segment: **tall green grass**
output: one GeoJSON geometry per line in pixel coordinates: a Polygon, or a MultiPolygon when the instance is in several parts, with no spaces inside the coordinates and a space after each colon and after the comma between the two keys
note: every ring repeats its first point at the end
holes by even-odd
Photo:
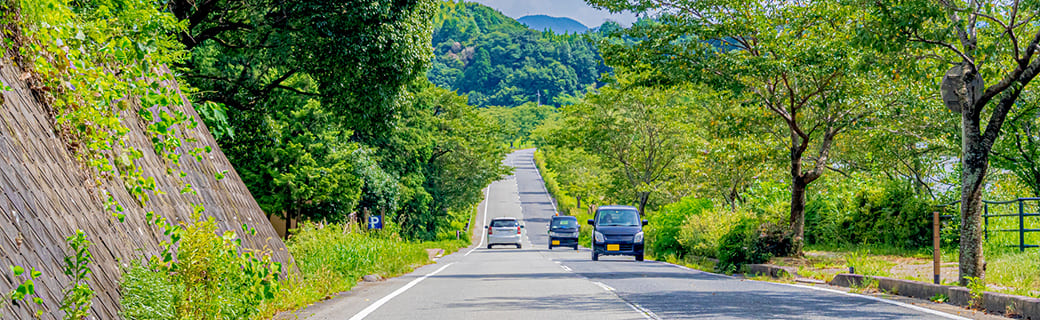
{"type": "Polygon", "coordinates": [[[416,268],[431,262],[426,250],[435,248],[444,249],[446,255],[470,244],[468,236],[458,240],[445,240],[430,242],[409,242],[392,233],[373,231],[364,231],[355,227],[332,224],[321,228],[313,224],[306,224],[286,244],[293,256],[300,273],[287,280],[285,287],[275,298],[261,306],[262,314],[270,315],[280,311],[293,310],[330,297],[336,293],[350,290],[364,275],[375,274],[384,277],[392,277],[413,271],[416,268]]]}
{"type": "MultiPolygon", "coordinates": [[[[245,273],[233,252],[222,250],[227,243],[206,224],[196,232],[188,232],[182,244],[196,244],[188,247],[211,248],[204,250],[193,250],[200,259],[182,256],[196,262],[192,268],[187,267],[170,272],[154,261],[150,263],[134,263],[123,275],[122,315],[127,319],[203,319],[217,318],[240,319],[267,319],[277,312],[296,309],[330,297],[337,293],[351,289],[365,275],[374,274],[386,277],[401,275],[431,262],[426,249],[444,249],[446,255],[470,244],[469,238],[431,242],[409,242],[390,232],[368,232],[351,225],[334,224],[323,226],[307,223],[300,228],[286,244],[294,259],[298,273],[292,272],[276,282],[265,287],[276,288],[273,292],[261,290],[245,273]]],[[[185,259],[181,265],[190,263],[185,259]]]]}

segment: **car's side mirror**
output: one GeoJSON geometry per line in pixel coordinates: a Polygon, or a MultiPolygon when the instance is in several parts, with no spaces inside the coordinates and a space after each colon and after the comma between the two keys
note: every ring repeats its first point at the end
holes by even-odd
{"type": "Polygon", "coordinates": [[[525,228],[525,225],[521,225],[520,228],[525,228]]]}
{"type": "Polygon", "coordinates": [[[587,223],[590,225],[595,225],[595,223],[594,219],[590,219],[586,221],[588,222],[587,223]]]}
{"type": "Polygon", "coordinates": [[[648,225],[648,220],[645,220],[645,219],[641,221],[642,225],[644,226],[648,225]]]}
{"type": "Polygon", "coordinates": [[[490,227],[487,225],[486,224],[484,228],[487,229],[490,227]]]}

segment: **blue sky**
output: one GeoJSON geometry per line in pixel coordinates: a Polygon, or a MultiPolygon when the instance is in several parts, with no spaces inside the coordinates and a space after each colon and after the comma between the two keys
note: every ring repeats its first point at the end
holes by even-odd
{"type": "Polygon", "coordinates": [[[624,26],[628,26],[636,20],[636,16],[630,12],[619,14],[612,14],[607,11],[594,9],[583,0],[468,0],[470,1],[480,3],[496,9],[500,11],[507,16],[514,18],[519,18],[524,16],[541,14],[559,17],[566,17],[576,20],[589,27],[597,27],[607,20],[612,20],[618,22],[624,26]]]}

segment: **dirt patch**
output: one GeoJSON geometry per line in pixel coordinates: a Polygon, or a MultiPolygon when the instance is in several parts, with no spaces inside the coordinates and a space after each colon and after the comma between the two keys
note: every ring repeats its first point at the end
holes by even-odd
{"type": "MultiPolygon", "coordinates": [[[[888,255],[866,255],[858,258],[861,264],[870,263],[869,268],[865,266],[858,267],[857,273],[878,273],[872,275],[931,282],[933,278],[933,262],[929,259],[888,255]]],[[[844,253],[811,251],[806,253],[801,257],[779,257],[771,259],[770,263],[782,266],[799,267],[800,275],[823,280],[827,280],[835,274],[849,272],[849,264],[844,253]]],[[[954,262],[941,263],[940,275],[943,282],[953,282],[958,276],[958,264],[954,262]]]]}
{"type": "Polygon", "coordinates": [[[436,258],[442,257],[444,253],[444,249],[434,248],[432,249],[425,249],[427,253],[430,260],[434,260],[436,258]]]}

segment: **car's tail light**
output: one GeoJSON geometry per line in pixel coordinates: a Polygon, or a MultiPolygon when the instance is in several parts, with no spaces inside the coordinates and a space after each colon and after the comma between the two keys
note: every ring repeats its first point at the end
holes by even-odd
{"type": "Polygon", "coordinates": [[[518,235],[521,234],[521,228],[519,227],[517,227],[517,233],[518,235]]]}
{"type": "Polygon", "coordinates": [[[493,232],[493,228],[489,227],[488,230],[488,235],[491,235],[493,232]]]}

